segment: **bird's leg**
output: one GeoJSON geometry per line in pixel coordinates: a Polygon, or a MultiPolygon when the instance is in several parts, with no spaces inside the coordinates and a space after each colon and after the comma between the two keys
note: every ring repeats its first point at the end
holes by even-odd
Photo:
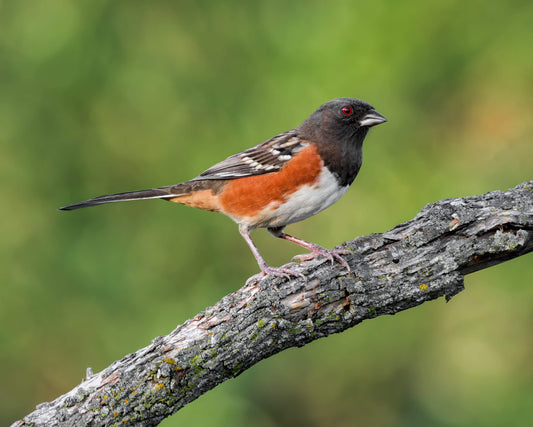
{"type": "Polygon", "coordinates": [[[265,276],[270,275],[280,277],[290,278],[290,276],[301,277],[306,278],[302,273],[297,273],[290,269],[282,267],[270,267],[264,260],[260,254],[257,248],[253,242],[250,236],[250,232],[249,228],[245,226],[239,225],[239,231],[242,236],[250,248],[261,270],[261,272],[249,278],[246,283],[247,284],[252,281],[256,281],[265,276]]]}
{"type": "Polygon", "coordinates": [[[267,228],[271,235],[292,242],[305,248],[311,251],[311,253],[302,255],[297,255],[292,259],[297,258],[303,261],[314,259],[318,255],[324,255],[332,264],[336,258],[347,270],[349,274],[351,274],[351,270],[348,264],[340,255],[345,254],[349,254],[352,252],[348,250],[336,249],[330,250],[323,248],[317,244],[311,243],[287,234],[282,231],[284,227],[280,227],[276,228],[267,228]]]}

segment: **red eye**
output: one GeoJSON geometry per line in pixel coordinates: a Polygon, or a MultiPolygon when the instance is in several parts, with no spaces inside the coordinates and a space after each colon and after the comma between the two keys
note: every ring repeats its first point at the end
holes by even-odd
{"type": "Polygon", "coordinates": [[[348,106],[344,106],[341,111],[345,116],[349,116],[349,115],[353,114],[353,109],[350,107],[348,106]]]}

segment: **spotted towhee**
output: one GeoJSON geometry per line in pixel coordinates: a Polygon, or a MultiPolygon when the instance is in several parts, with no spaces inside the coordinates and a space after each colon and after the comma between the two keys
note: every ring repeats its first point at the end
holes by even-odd
{"type": "Polygon", "coordinates": [[[328,250],[282,232],[285,226],[305,219],[325,209],[337,201],[347,190],[355,178],[362,164],[362,145],[369,128],[388,121],[365,101],[349,98],[338,98],[323,104],[301,124],[294,129],[280,134],[254,147],[229,157],[187,182],[165,187],[102,196],[60,208],[62,210],[71,210],[113,202],[147,199],[163,199],[193,207],[225,214],[237,223],[241,234],[249,246],[258,263],[263,275],[285,276],[298,274],[286,268],[276,268],[268,266],[251,239],[250,232],[257,228],[266,228],[273,236],[293,242],[313,252],[299,258],[306,260],[318,255],[325,256],[331,260],[336,259],[349,270],[349,266],[340,255],[345,252],[337,250],[328,250]]]}

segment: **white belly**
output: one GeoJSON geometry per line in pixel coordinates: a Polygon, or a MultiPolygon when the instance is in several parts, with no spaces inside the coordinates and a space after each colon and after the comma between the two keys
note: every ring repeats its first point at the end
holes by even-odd
{"type": "Polygon", "coordinates": [[[306,185],[290,195],[286,201],[282,204],[278,202],[273,202],[259,214],[259,218],[240,218],[238,222],[247,224],[250,228],[273,227],[278,227],[301,221],[318,213],[330,206],[341,198],[350,186],[340,187],[334,175],[325,168],[324,168],[317,183],[313,185],[306,185]]]}

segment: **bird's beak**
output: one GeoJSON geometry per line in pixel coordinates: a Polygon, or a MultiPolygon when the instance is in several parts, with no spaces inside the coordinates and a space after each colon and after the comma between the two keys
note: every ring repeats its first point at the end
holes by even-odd
{"type": "Polygon", "coordinates": [[[372,110],[363,117],[359,122],[360,126],[365,127],[370,127],[381,124],[382,123],[387,122],[387,119],[382,115],[376,111],[372,110]]]}

